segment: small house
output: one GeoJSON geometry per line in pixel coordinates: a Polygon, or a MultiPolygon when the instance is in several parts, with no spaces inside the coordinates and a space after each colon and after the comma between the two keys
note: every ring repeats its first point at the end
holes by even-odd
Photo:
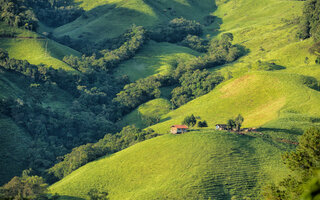
{"type": "Polygon", "coordinates": [[[216,124],[216,130],[227,130],[227,125],[225,124],[216,124]]]}
{"type": "Polygon", "coordinates": [[[179,134],[184,133],[188,131],[188,126],[184,125],[175,125],[171,126],[171,131],[169,131],[173,134],[179,134]]]}

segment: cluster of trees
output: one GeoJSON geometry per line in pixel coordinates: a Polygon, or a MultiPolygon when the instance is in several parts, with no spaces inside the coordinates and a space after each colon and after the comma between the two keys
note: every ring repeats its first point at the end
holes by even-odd
{"type": "Polygon", "coordinates": [[[233,130],[236,129],[238,131],[242,130],[241,129],[242,124],[244,120],[243,116],[240,113],[238,116],[233,119],[229,119],[227,122],[227,127],[229,130],[233,130]]]}
{"type": "Polygon", "coordinates": [[[67,56],[63,58],[64,63],[65,62],[74,68],[80,71],[85,72],[91,69],[98,71],[102,71],[100,70],[106,71],[111,70],[114,68],[122,61],[129,59],[135,55],[137,51],[141,49],[146,42],[148,38],[147,38],[145,29],[142,26],[134,26],[124,34],[126,41],[118,48],[110,51],[105,49],[100,51],[95,54],[91,56],[86,56],[84,55],[80,58],[73,56],[67,56]]]}
{"type": "Polygon", "coordinates": [[[31,168],[32,168],[40,174],[44,173],[45,169],[51,167],[56,161],[56,157],[66,154],[74,147],[90,142],[94,142],[103,137],[106,132],[116,132],[118,129],[115,123],[121,116],[117,105],[112,102],[113,99],[126,82],[126,79],[116,78],[105,72],[99,72],[93,71],[89,73],[68,73],[61,70],[57,70],[41,65],[32,65],[26,61],[17,60],[9,58],[7,52],[0,50],[0,66],[3,70],[16,73],[26,84],[24,89],[25,95],[18,98],[4,98],[0,100],[0,109],[1,113],[12,119],[17,124],[24,128],[32,138],[34,142],[30,144],[31,147],[28,153],[29,157],[25,158],[31,168]],[[70,106],[62,112],[43,104],[47,95],[59,93],[63,92],[70,95],[71,99],[70,106]]]}
{"type": "Polygon", "coordinates": [[[319,193],[319,187],[317,179],[311,180],[318,175],[316,175],[317,171],[320,167],[320,128],[310,128],[304,132],[299,141],[299,145],[297,147],[295,151],[286,153],[283,156],[283,161],[290,170],[290,175],[285,178],[278,184],[270,184],[264,191],[264,195],[266,199],[279,199],[283,200],[300,199],[318,199],[319,193]],[[303,195],[306,187],[312,187],[312,188],[303,195]],[[305,184],[309,182],[309,184],[305,184]],[[313,191],[312,193],[309,191],[313,191]]]}
{"type": "Polygon", "coordinates": [[[26,2],[22,0],[0,0],[0,19],[6,23],[11,26],[18,27],[22,27],[31,30],[35,30],[38,26],[37,20],[35,15],[33,11],[30,7],[26,6],[26,2]]]}
{"type": "Polygon", "coordinates": [[[53,200],[58,198],[58,196],[50,196],[46,194],[45,194],[47,190],[48,185],[47,185],[42,177],[30,175],[31,170],[24,170],[21,177],[16,176],[6,184],[2,187],[0,187],[0,199],[6,200],[21,199],[34,199],[49,200],[53,200]]]}
{"type": "Polygon", "coordinates": [[[172,92],[172,96],[171,101],[172,102],[174,106],[179,107],[184,104],[196,98],[208,93],[220,83],[224,80],[224,77],[219,74],[215,73],[211,73],[206,70],[197,70],[195,71],[188,71],[182,75],[180,79],[179,80],[180,86],[175,88],[172,92]]]}
{"type": "Polygon", "coordinates": [[[209,92],[225,79],[224,77],[216,73],[211,73],[204,69],[217,66],[218,65],[233,61],[242,55],[240,47],[232,45],[233,36],[230,32],[222,35],[221,41],[211,41],[210,47],[208,49],[208,53],[188,61],[179,62],[173,73],[163,76],[165,75],[154,76],[139,80],[134,83],[127,84],[121,92],[117,94],[117,97],[113,100],[121,106],[122,113],[128,113],[140,105],[152,99],[160,97],[160,87],[176,85],[178,86],[172,91],[171,96],[172,96],[171,101],[176,108],[188,102],[209,92]]]}
{"type": "Polygon", "coordinates": [[[161,25],[153,29],[150,34],[151,39],[152,39],[159,42],[169,42],[174,43],[182,41],[187,35],[200,35],[203,33],[203,29],[200,23],[199,23],[195,21],[188,20],[181,17],[182,18],[176,18],[172,20],[167,24],[161,25]]]}
{"type": "Polygon", "coordinates": [[[56,0],[52,1],[36,0],[30,0],[26,1],[22,0],[0,0],[0,19],[10,25],[10,26],[21,27],[31,30],[36,30],[38,26],[38,22],[39,20],[50,26],[55,27],[68,23],[74,20],[78,17],[83,13],[82,9],[74,5],[73,0],[56,0]]]}
{"type": "Polygon", "coordinates": [[[182,124],[186,125],[190,127],[194,127],[197,123],[197,126],[201,128],[204,127],[208,127],[208,125],[206,121],[206,120],[201,121],[197,121],[196,117],[193,114],[189,116],[186,116],[182,122],[182,124]]]}
{"type": "Polygon", "coordinates": [[[197,121],[194,115],[193,114],[190,116],[186,116],[182,122],[182,124],[193,127],[194,126],[196,125],[197,121]]]}
{"type": "Polygon", "coordinates": [[[155,98],[159,98],[161,93],[159,87],[160,89],[161,84],[157,77],[152,76],[147,78],[141,79],[133,83],[127,84],[121,92],[117,94],[117,96],[114,100],[114,102],[118,103],[120,106],[123,113],[125,113],[129,112],[137,107],[143,103],[155,98]]]}
{"type": "Polygon", "coordinates": [[[300,24],[300,28],[298,33],[298,37],[301,39],[305,39],[311,37],[313,37],[315,41],[320,41],[320,28],[319,30],[320,22],[319,16],[320,14],[320,1],[318,0],[307,0],[305,3],[303,11],[303,16],[300,24]]]}
{"type": "Polygon", "coordinates": [[[303,14],[300,24],[298,33],[297,34],[298,38],[303,39],[309,38],[311,37],[314,39],[315,43],[311,49],[310,48],[310,52],[318,56],[315,62],[318,64],[320,63],[320,53],[319,49],[320,43],[320,17],[319,19],[320,13],[320,0],[307,0],[304,5],[303,14]],[[318,51],[314,51],[317,50],[318,48],[318,51]]]}
{"type": "Polygon", "coordinates": [[[203,53],[207,52],[208,48],[209,41],[203,39],[196,35],[188,35],[181,41],[181,45],[188,47],[199,52],[203,53]]]}
{"type": "Polygon", "coordinates": [[[62,158],[63,160],[55,165],[49,169],[49,173],[55,177],[61,179],[75,170],[89,162],[94,160],[100,157],[105,155],[114,153],[119,151],[139,142],[158,136],[152,129],[146,130],[141,130],[133,126],[128,126],[123,128],[121,132],[114,134],[106,134],[103,139],[100,140],[96,143],[91,143],[74,148],[71,153],[67,154],[62,158]]]}
{"type": "Polygon", "coordinates": [[[32,7],[39,21],[40,21],[51,27],[56,27],[61,26],[75,20],[75,19],[79,17],[84,13],[83,9],[75,5],[74,4],[74,0],[56,0],[52,1],[34,0],[28,0],[30,7],[32,7]]]}
{"type": "Polygon", "coordinates": [[[210,68],[225,64],[231,62],[232,62],[239,58],[244,53],[241,47],[237,45],[232,45],[233,37],[234,36],[230,33],[226,33],[222,35],[220,40],[214,40],[210,41],[210,44],[209,44],[207,53],[194,59],[189,60],[182,62],[179,63],[174,73],[174,77],[177,78],[181,77],[181,75],[187,71],[193,71],[197,69],[203,69],[210,68]]]}

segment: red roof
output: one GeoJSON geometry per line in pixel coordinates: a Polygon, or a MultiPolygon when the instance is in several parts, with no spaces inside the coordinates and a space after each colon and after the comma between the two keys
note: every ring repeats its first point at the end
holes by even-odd
{"type": "Polygon", "coordinates": [[[171,126],[171,128],[175,127],[175,128],[188,129],[188,126],[184,125],[175,125],[171,126]]]}

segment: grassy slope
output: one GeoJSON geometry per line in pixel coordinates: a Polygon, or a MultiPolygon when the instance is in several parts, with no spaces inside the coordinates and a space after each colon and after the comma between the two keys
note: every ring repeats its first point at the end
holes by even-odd
{"type": "Polygon", "coordinates": [[[204,198],[221,199],[243,199],[247,197],[257,199],[257,193],[264,180],[280,179],[284,174],[284,168],[280,161],[280,155],[281,151],[288,148],[287,146],[258,138],[221,132],[208,131],[204,132],[195,132],[177,136],[173,135],[166,135],[137,144],[112,156],[103,158],[85,165],[68,176],[50,187],[50,191],[59,193],[64,200],[72,197],[87,198],[86,194],[92,188],[109,192],[110,199],[199,199],[204,198]]]}
{"type": "Polygon", "coordinates": [[[164,122],[151,127],[160,132],[168,131],[170,125],[181,122],[185,116],[193,113],[208,121],[210,127],[217,123],[224,123],[228,119],[240,113],[245,117],[245,126],[263,126],[270,129],[296,130],[301,133],[301,129],[312,125],[311,117],[320,118],[319,110],[316,105],[320,103],[320,93],[305,86],[302,75],[312,76],[320,80],[320,66],[314,64],[315,57],[307,52],[312,40],[298,41],[295,37],[298,25],[289,21],[300,15],[303,2],[295,1],[278,1],[272,0],[252,1],[238,0],[220,4],[215,14],[223,21],[220,27],[220,32],[233,32],[235,39],[234,43],[243,45],[249,53],[236,62],[210,70],[224,73],[231,72],[234,78],[224,83],[207,95],[197,99],[162,117],[164,122]],[[276,72],[262,72],[250,70],[250,65],[259,60],[273,62],[286,68],[276,72]],[[310,63],[305,63],[306,56],[310,59],[310,63]]]}
{"type": "Polygon", "coordinates": [[[139,128],[144,128],[148,125],[142,120],[142,117],[158,117],[166,114],[170,112],[171,106],[170,102],[166,99],[162,98],[158,98],[160,99],[155,99],[148,102],[139,106],[139,107],[124,117],[119,123],[120,126],[134,125],[139,128]]]}
{"type": "Polygon", "coordinates": [[[24,30],[12,28],[0,22],[0,32],[4,30],[10,30],[17,33],[17,37],[21,38],[0,38],[0,47],[8,51],[9,52],[9,56],[16,59],[25,60],[29,61],[32,64],[38,64],[42,63],[55,68],[61,68],[67,71],[74,71],[70,66],[63,62],[62,63],[62,58],[66,55],[73,55],[80,56],[80,53],[68,47],[64,46],[49,39],[36,39],[36,37],[41,37],[38,34],[24,30]],[[25,38],[23,37],[33,37],[31,38],[25,38]]]}
{"type": "Polygon", "coordinates": [[[127,74],[132,82],[138,79],[147,77],[151,75],[158,74],[169,74],[173,69],[172,65],[181,59],[190,59],[194,57],[199,55],[199,53],[188,48],[179,46],[174,44],[166,43],[159,43],[152,41],[150,41],[134,58],[127,61],[121,64],[117,69],[117,74],[120,75],[127,74]]]}
{"type": "Polygon", "coordinates": [[[77,0],[76,2],[87,11],[84,16],[82,16],[73,22],[58,28],[53,32],[55,36],[60,37],[64,35],[68,35],[72,38],[85,38],[97,42],[97,40],[101,40],[107,38],[112,38],[120,35],[133,24],[149,27],[176,17],[183,16],[190,19],[195,19],[199,21],[203,20],[203,17],[213,10],[214,4],[212,0],[203,0],[199,1],[183,0],[133,0],[129,1],[125,0],[113,0],[107,1],[100,0],[96,1],[90,0],[77,0]],[[172,10],[168,10],[168,8],[172,8],[172,10]]]}
{"type": "MultiPolygon", "coordinates": [[[[167,132],[169,127],[173,124],[179,124],[186,115],[194,114],[209,122],[209,126],[213,127],[217,123],[225,123],[230,118],[234,117],[240,113],[245,117],[244,126],[250,127],[261,126],[272,120],[281,118],[285,118],[289,121],[288,115],[297,117],[304,116],[320,117],[320,111],[318,105],[320,102],[320,93],[304,85],[305,77],[301,75],[290,74],[279,72],[253,72],[234,80],[233,79],[223,84],[208,94],[194,100],[162,117],[165,121],[152,127],[150,127],[159,132],[167,132]]],[[[273,128],[283,128],[278,125],[273,128]]],[[[290,128],[288,123],[286,128],[290,128]]]]}

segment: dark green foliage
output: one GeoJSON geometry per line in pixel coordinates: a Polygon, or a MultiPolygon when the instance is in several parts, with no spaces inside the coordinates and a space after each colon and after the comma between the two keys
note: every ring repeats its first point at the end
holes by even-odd
{"type": "Polygon", "coordinates": [[[204,40],[201,38],[195,35],[188,35],[188,36],[184,38],[184,39],[181,43],[182,45],[190,48],[197,51],[202,52],[207,52],[208,45],[208,41],[204,40]]]}
{"type": "Polygon", "coordinates": [[[1,114],[5,115],[22,128],[32,137],[32,142],[28,151],[27,166],[33,168],[38,174],[43,174],[45,169],[50,167],[56,162],[56,158],[70,152],[72,148],[90,142],[94,142],[103,137],[106,132],[116,132],[118,128],[114,123],[118,120],[121,114],[112,102],[112,100],[126,81],[115,78],[111,75],[104,72],[96,72],[72,74],[61,70],[57,70],[41,65],[32,65],[26,61],[22,61],[9,58],[7,52],[0,50],[0,67],[4,70],[14,73],[28,84],[26,88],[21,88],[25,90],[25,95],[20,98],[1,98],[0,105],[1,114]],[[70,108],[60,111],[53,109],[43,103],[46,99],[48,94],[57,94],[62,91],[71,94],[70,108]]]}
{"type": "Polygon", "coordinates": [[[156,136],[158,135],[151,129],[147,130],[142,130],[138,129],[133,126],[127,126],[122,129],[122,131],[116,134],[106,134],[103,139],[99,140],[98,142],[93,144],[91,143],[74,148],[71,153],[65,155],[62,161],[57,164],[49,169],[49,173],[55,176],[56,178],[61,179],[75,170],[89,162],[94,160],[100,157],[105,155],[114,153],[126,148],[134,144],[156,136]]]}
{"type": "Polygon", "coordinates": [[[118,103],[122,109],[123,113],[125,113],[129,112],[143,103],[144,103],[154,98],[159,98],[160,96],[160,91],[159,89],[161,85],[160,81],[155,77],[147,77],[149,78],[141,79],[133,83],[127,84],[121,92],[117,94],[117,97],[113,101],[118,103]]]}
{"type": "Polygon", "coordinates": [[[99,52],[99,59],[96,54],[91,56],[87,57],[83,55],[82,58],[71,56],[67,56],[63,58],[64,63],[65,62],[74,68],[82,72],[86,72],[89,70],[93,69],[97,71],[107,71],[111,70],[117,66],[120,62],[128,59],[134,56],[138,50],[140,50],[147,40],[146,33],[145,29],[140,26],[132,26],[132,28],[124,34],[124,37],[128,39],[118,48],[114,50],[110,51],[106,50],[102,50],[99,52]]]}
{"type": "Polygon", "coordinates": [[[319,19],[320,13],[320,0],[307,0],[305,3],[303,11],[303,19],[301,20],[300,29],[298,33],[298,37],[301,39],[305,39],[311,37],[313,37],[315,41],[320,41],[320,17],[319,19]]]}
{"type": "Polygon", "coordinates": [[[240,113],[235,119],[234,122],[235,122],[235,126],[237,131],[240,131],[242,124],[244,120],[244,119],[241,115],[240,113]]]}
{"type": "Polygon", "coordinates": [[[319,169],[320,165],[320,128],[310,128],[302,135],[299,141],[299,145],[294,152],[289,152],[284,154],[283,157],[284,162],[291,171],[290,175],[288,177],[281,181],[279,185],[269,185],[265,191],[264,196],[268,199],[283,199],[288,200],[295,199],[299,199],[302,194],[304,190],[304,186],[307,182],[311,180],[314,175],[315,170],[319,169]]]}
{"type": "Polygon", "coordinates": [[[227,63],[235,61],[238,58],[243,54],[240,47],[232,45],[231,43],[233,39],[233,35],[230,33],[226,33],[222,35],[221,40],[217,41],[217,40],[211,40],[208,48],[208,52],[205,55],[198,57],[194,59],[183,62],[180,62],[177,67],[174,74],[174,78],[180,78],[180,76],[184,73],[188,71],[193,71],[197,69],[202,69],[215,67],[227,63]]]}
{"type": "Polygon", "coordinates": [[[200,23],[193,21],[187,20],[181,17],[182,18],[176,18],[170,21],[168,24],[157,27],[151,32],[151,39],[152,39],[159,42],[170,42],[174,43],[182,41],[187,35],[201,35],[203,31],[200,23]]]}
{"type": "Polygon", "coordinates": [[[320,198],[320,177],[319,170],[317,170],[314,175],[314,179],[313,177],[311,181],[309,181],[305,188],[305,190],[303,194],[303,200],[319,200],[320,198]]]}
{"type": "Polygon", "coordinates": [[[182,124],[193,127],[194,126],[196,125],[197,121],[194,115],[193,114],[190,116],[185,117],[182,123],[182,124]]]}
{"type": "Polygon", "coordinates": [[[242,124],[244,120],[244,119],[241,115],[240,113],[236,118],[232,119],[229,119],[227,122],[227,128],[230,130],[236,129],[238,131],[242,130],[241,129],[242,124]]]}
{"type": "Polygon", "coordinates": [[[45,193],[47,190],[47,185],[42,177],[36,176],[29,176],[30,170],[25,170],[23,173],[22,177],[16,177],[12,178],[12,180],[0,188],[0,198],[6,200],[21,199],[41,199],[45,200],[50,198],[46,197],[45,193]]]}
{"type": "Polygon", "coordinates": [[[208,127],[208,125],[206,121],[206,120],[202,121],[199,121],[198,123],[198,127],[208,127]]]}
{"type": "Polygon", "coordinates": [[[88,192],[88,196],[90,200],[106,200],[110,199],[108,197],[108,192],[100,192],[96,189],[92,189],[88,192]]]}
{"type": "Polygon", "coordinates": [[[229,130],[233,130],[236,126],[236,124],[234,120],[233,119],[229,119],[227,122],[227,127],[229,130]]]}
{"type": "Polygon", "coordinates": [[[25,4],[27,4],[25,1],[21,0],[0,0],[0,19],[6,23],[11,26],[20,27],[22,27],[31,30],[36,30],[36,29],[38,25],[36,17],[32,9],[25,4]]]}
{"type": "Polygon", "coordinates": [[[208,93],[220,83],[224,80],[224,77],[218,74],[208,72],[207,70],[199,71],[201,70],[197,70],[193,72],[191,71],[185,72],[179,80],[180,84],[180,86],[175,88],[172,92],[172,97],[171,101],[174,105],[178,107],[196,98],[208,93]]]}

